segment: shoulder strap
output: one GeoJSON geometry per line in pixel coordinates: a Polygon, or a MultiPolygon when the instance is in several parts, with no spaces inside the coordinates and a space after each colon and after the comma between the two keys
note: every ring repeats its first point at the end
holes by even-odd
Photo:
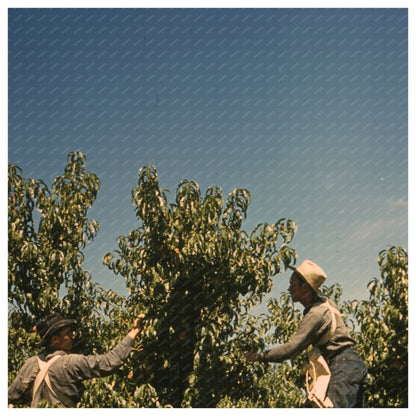
{"type": "Polygon", "coordinates": [[[339,311],[329,303],[328,299],[326,302],[322,304],[324,306],[328,308],[331,314],[331,318],[332,318],[331,322],[331,326],[328,332],[325,334],[323,336],[318,342],[317,345],[319,346],[324,344],[328,342],[335,332],[336,328],[336,318],[335,316],[336,314],[340,316],[341,315],[339,311]]]}
{"type": "Polygon", "coordinates": [[[305,370],[306,378],[306,388],[308,396],[308,399],[318,407],[325,408],[334,407],[332,402],[326,395],[331,374],[328,365],[320,351],[319,346],[328,342],[335,332],[336,328],[336,315],[341,316],[341,313],[326,300],[321,306],[326,307],[331,312],[331,325],[326,334],[325,333],[314,347],[309,355],[309,361],[306,366],[305,370]],[[310,377],[311,382],[308,381],[310,377]]]}
{"type": "Polygon", "coordinates": [[[49,368],[53,362],[62,357],[59,355],[54,355],[50,360],[46,362],[37,357],[38,363],[40,370],[36,377],[34,384],[32,395],[32,402],[31,407],[36,407],[37,403],[39,400],[39,395],[38,393],[40,385],[45,378],[47,374],[49,368]]]}

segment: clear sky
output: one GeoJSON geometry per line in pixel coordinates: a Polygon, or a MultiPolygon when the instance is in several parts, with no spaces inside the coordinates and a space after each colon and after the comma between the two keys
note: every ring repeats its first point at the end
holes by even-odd
{"type": "MultiPolygon", "coordinates": [[[[252,202],[243,228],[250,233],[258,223],[276,221],[283,217],[293,219],[299,227],[293,245],[297,251],[299,263],[307,258],[317,262],[328,274],[327,284],[340,283],[344,290],[344,299],[367,298],[366,284],[378,274],[377,254],[390,245],[408,246],[408,9],[287,9],[9,9],[8,35],[8,160],[22,167],[25,177],[42,178],[48,185],[63,171],[68,152],[79,150],[87,155],[87,169],[100,176],[101,187],[97,200],[89,215],[101,224],[97,239],[85,251],[85,267],[102,286],[125,293],[124,279],[115,277],[102,263],[103,254],[117,248],[116,238],[138,226],[130,194],[137,181],[138,169],[146,164],[155,164],[162,187],[174,191],[182,179],[197,181],[204,193],[208,185],[219,185],[227,195],[235,187],[246,188],[251,192],[252,202]]],[[[287,289],[289,272],[276,277],[272,297],[287,289]]]]}

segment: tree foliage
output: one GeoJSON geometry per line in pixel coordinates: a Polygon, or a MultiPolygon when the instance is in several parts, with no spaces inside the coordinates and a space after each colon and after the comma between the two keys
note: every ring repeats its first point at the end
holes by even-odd
{"type": "MultiPolygon", "coordinates": [[[[118,249],[104,255],[103,261],[116,274],[124,277],[129,295],[123,296],[100,287],[83,267],[83,249],[97,234],[99,227],[95,220],[87,218],[87,212],[94,202],[99,188],[99,179],[86,169],[86,156],[77,152],[69,154],[64,172],[54,180],[50,189],[43,181],[25,178],[19,166],[9,165],[9,257],[8,261],[9,303],[9,383],[14,378],[26,358],[37,352],[34,346],[36,335],[31,329],[36,320],[46,312],[57,309],[78,321],[75,343],[77,353],[103,353],[113,347],[127,332],[135,315],[145,312],[146,318],[142,334],[127,362],[113,376],[85,381],[86,390],[79,407],[300,407],[305,399],[304,376],[300,369],[303,356],[280,364],[246,363],[244,351],[258,351],[289,340],[303,316],[285,293],[278,299],[267,299],[267,313],[257,315],[255,309],[271,290],[273,278],[295,261],[296,253],[290,245],[296,231],[296,223],[285,218],[271,224],[259,224],[250,234],[242,229],[250,202],[250,193],[244,189],[236,189],[225,198],[220,187],[210,186],[203,195],[195,181],[182,181],[173,195],[160,187],[155,166],[145,166],[139,172],[137,186],[131,191],[138,227],[117,239],[118,249]]],[[[390,247],[379,254],[380,277],[369,282],[369,300],[341,302],[342,288],[338,285],[324,288],[324,293],[338,304],[348,320],[371,375],[368,392],[370,407],[407,407],[407,253],[402,247],[390,247]]]]}
{"type": "Polygon", "coordinates": [[[86,351],[92,351],[96,348],[92,334],[97,335],[101,330],[102,318],[112,303],[120,303],[120,298],[116,293],[104,290],[94,282],[89,272],[83,269],[84,258],[82,250],[95,236],[99,228],[98,222],[87,218],[87,211],[92,205],[99,189],[99,179],[95,174],[85,171],[86,157],[81,153],[69,153],[64,173],[55,179],[50,190],[42,180],[24,178],[21,168],[11,164],[8,170],[8,290],[9,312],[9,366],[13,375],[30,353],[31,344],[36,339],[32,329],[38,319],[53,310],[59,310],[83,324],[88,316],[88,325],[81,325],[78,340],[78,349],[86,351]],[[15,350],[15,344],[24,347],[15,350]]]}
{"type": "Polygon", "coordinates": [[[177,189],[174,202],[169,203],[167,191],[160,189],[156,170],[152,165],[140,169],[137,186],[131,191],[139,226],[127,235],[118,238],[119,249],[105,256],[104,261],[114,272],[125,277],[130,294],[126,306],[131,314],[143,312],[148,316],[142,350],[134,354],[134,379],[137,384],[151,384],[156,390],[162,403],[168,403],[176,407],[183,406],[213,407],[224,394],[231,394],[252,375],[243,362],[243,352],[234,332],[243,319],[248,319],[247,314],[272,288],[272,277],[288,266],[295,257],[295,251],[288,246],[296,230],[294,221],[283,219],[274,224],[261,224],[249,235],[240,228],[250,202],[249,191],[237,188],[224,200],[221,188],[211,186],[203,196],[196,182],[182,181],[177,189]]]}
{"type": "Polygon", "coordinates": [[[358,323],[358,329],[355,334],[358,344],[358,349],[365,358],[369,370],[370,378],[368,389],[368,399],[370,407],[408,407],[408,258],[406,250],[401,247],[392,246],[389,248],[381,251],[378,258],[380,277],[372,279],[368,285],[369,300],[359,302],[355,300],[349,304],[347,309],[358,323]]]}

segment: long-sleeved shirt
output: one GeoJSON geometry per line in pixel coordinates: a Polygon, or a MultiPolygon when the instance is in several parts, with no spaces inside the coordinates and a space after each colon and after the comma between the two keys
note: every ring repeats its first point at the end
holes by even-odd
{"type": "MultiPolygon", "coordinates": [[[[324,304],[327,299],[322,296],[316,296],[309,304],[305,306],[304,313],[304,318],[300,324],[298,329],[288,342],[278,346],[268,351],[265,351],[262,358],[266,361],[275,362],[281,362],[288,359],[291,359],[298,355],[311,345],[317,345],[324,335],[330,330],[332,319],[332,315],[328,307],[324,304]]],[[[336,328],[334,333],[325,344],[319,346],[321,353],[327,362],[336,355],[343,350],[354,345],[355,341],[351,337],[340,314],[335,314],[336,320],[336,328]]],[[[329,302],[333,308],[337,308],[330,299],[329,302]]]]}
{"type": "MultiPolygon", "coordinates": [[[[126,336],[121,342],[108,353],[101,355],[85,355],[68,353],[62,350],[56,350],[52,352],[42,354],[38,357],[43,361],[47,361],[57,354],[62,356],[50,365],[48,373],[51,384],[55,392],[58,392],[69,398],[73,405],[79,401],[84,389],[82,382],[85,380],[98,377],[103,377],[109,375],[122,365],[127,358],[131,351],[134,341],[130,336],[126,336]]],[[[34,381],[39,371],[38,358],[35,356],[28,359],[22,367],[15,379],[8,389],[8,395],[9,403],[14,404],[31,403],[34,381]]],[[[43,380],[40,386],[40,397],[47,400],[53,405],[61,405],[65,407],[69,407],[68,403],[64,403],[55,397],[43,380]]]]}

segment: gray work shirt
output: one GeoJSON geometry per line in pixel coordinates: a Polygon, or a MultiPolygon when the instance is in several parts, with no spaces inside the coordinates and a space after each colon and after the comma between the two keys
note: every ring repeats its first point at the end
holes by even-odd
{"type": "MultiPolygon", "coordinates": [[[[317,345],[320,339],[330,330],[332,319],[332,315],[328,307],[323,305],[327,299],[322,296],[317,296],[304,308],[304,318],[300,324],[298,329],[288,342],[268,351],[264,352],[263,358],[265,361],[278,362],[293,358],[301,353],[311,345],[317,345]]],[[[336,320],[336,328],[334,334],[330,337],[328,342],[319,346],[321,353],[327,362],[343,350],[354,345],[355,341],[351,337],[340,314],[335,314],[336,320]]],[[[329,300],[329,303],[336,308],[335,303],[329,300]]]]}
{"type": "MultiPolygon", "coordinates": [[[[98,377],[103,377],[109,375],[122,365],[127,358],[131,351],[134,341],[130,336],[126,336],[119,344],[106,354],[102,355],[86,355],[67,353],[62,350],[58,350],[38,356],[44,361],[47,361],[57,354],[63,356],[51,364],[48,373],[53,389],[60,392],[71,400],[75,404],[79,401],[84,389],[82,383],[85,380],[98,377]]],[[[32,391],[35,378],[39,371],[39,367],[37,357],[35,356],[27,360],[11,385],[8,390],[8,395],[9,403],[15,404],[30,403],[32,398],[32,391]]],[[[53,405],[62,405],[68,408],[68,404],[63,403],[56,398],[50,391],[44,380],[40,386],[40,397],[47,400],[53,405]]]]}

